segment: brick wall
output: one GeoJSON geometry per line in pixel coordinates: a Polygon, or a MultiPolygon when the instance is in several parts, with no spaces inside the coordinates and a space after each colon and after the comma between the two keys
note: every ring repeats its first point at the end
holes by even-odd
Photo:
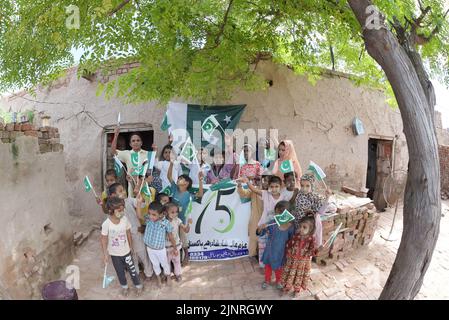
{"type": "Polygon", "coordinates": [[[441,189],[444,192],[449,192],[449,146],[440,145],[439,148],[440,169],[441,189]]]}
{"type": "Polygon", "coordinates": [[[28,123],[21,124],[17,124],[12,123],[4,125],[5,124],[0,123],[0,140],[4,143],[9,143],[14,142],[17,137],[22,136],[29,136],[36,137],[38,141],[40,153],[53,152],[58,152],[63,151],[63,146],[60,142],[60,137],[59,133],[58,128],[50,127],[45,127],[37,128],[33,125],[28,123]]]}

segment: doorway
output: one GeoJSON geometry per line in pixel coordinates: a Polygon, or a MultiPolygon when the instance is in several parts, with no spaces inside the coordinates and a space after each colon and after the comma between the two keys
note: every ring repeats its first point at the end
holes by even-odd
{"type": "MultiPolygon", "coordinates": [[[[154,131],[151,124],[141,123],[135,124],[121,124],[120,133],[118,138],[117,145],[117,150],[131,150],[129,143],[131,135],[138,132],[141,135],[143,144],[141,149],[148,150],[152,150],[152,146],[154,139],[154,131]]],[[[104,190],[104,175],[107,169],[114,169],[114,160],[111,151],[111,146],[114,134],[115,126],[109,126],[105,128],[103,140],[102,167],[102,187],[104,190]]],[[[118,178],[118,182],[125,186],[125,190],[127,190],[128,182],[125,175],[123,174],[118,178]]],[[[125,168],[127,169],[124,163],[125,168]]]]}
{"type": "Polygon", "coordinates": [[[383,191],[385,180],[391,173],[393,145],[393,140],[383,139],[369,138],[368,145],[368,159],[367,172],[366,187],[368,190],[367,196],[372,199],[377,209],[383,212],[387,205],[383,193],[383,191]]]}

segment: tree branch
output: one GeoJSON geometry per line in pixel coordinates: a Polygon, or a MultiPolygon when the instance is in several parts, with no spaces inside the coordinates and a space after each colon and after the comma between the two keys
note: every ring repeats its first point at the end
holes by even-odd
{"type": "Polygon", "coordinates": [[[118,12],[120,10],[126,5],[130,2],[132,1],[130,0],[125,0],[123,1],[115,8],[111,11],[109,12],[109,16],[111,16],[118,12]]]}
{"type": "Polygon", "coordinates": [[[226,11],[224,17],[223,22],[217,35],[216,34],[215,43],[215,47],[218,46],[218,45],[220,41],[220,37],[223,35],[225,27],[227,23],[229,13],[231,9],[233,2],[233,0],[230,0],[226,11]]]}

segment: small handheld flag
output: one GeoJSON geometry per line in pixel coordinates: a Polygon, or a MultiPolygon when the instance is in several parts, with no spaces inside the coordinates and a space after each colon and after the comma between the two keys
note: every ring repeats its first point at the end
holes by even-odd
{"type": "Polygon", "coordinates": [[[140,164],[140,152],[131,151],[130,156],[131,154],[131,160],[132,168],[131,175],[134,176],[141,175],[141,172],[142,168],[140,164]]]}
{"type": "Polygon", "coordinates": [[[151,197],[151,193],[148,183],[145,181],[144,185],[141,191],[146,195],[146,196],[151,197]]]}
{"type": "Polygon", "coordinates": [[[324,245],[324,247],[328,246],[329,248],[335,240],[341,228],[342,224],[341,222],[338,227],[336,229],[331,235],[329,239],[328,239],[324,245]]]}
{"type": "Polygon", "coordinates": [[[283,173],[293,172],[294,171],[293,164],[291,160],[286,160],[282,162],[279,169],[283,173]]]}
{"type": "Polygon", "coordinates": [[[165,114],[163,119],[163,123],[162,121],[160,128],[162,131],[167,131],[171,125],[170,123],[169,125],[167,114],[165,114]]]}
{"type": "Polygon", "coordinates": [[[119,111],[118,116],[117,123],[119,127],[121,123],[121,115],[119,111]]]}
{"type": "Polygon", "coordinates": [[[213,133],[218,127],[222,128],[221,127],[218,121],[215,116],[217,115],[211,115],[208,117],[203,121],[201,129],[202,129],[202,135],[204,136],[205,140],[214,145],[218,143],[218,138],[213,135],[213,133]]]}
{"type": "Polygon", "coordinates": [[[86,193],[87,192],[88,192],[92,191],[96,198],[98,198],[98,197],[90,181],[88,176],[85,176],[84,180],[83,180],[86,193]]]}
{"type": "Polygon", "coordinates": [[[273,149],[264,149],[264,156],[266,160],[270,161],[274,161],[276,158],[276,151],[273,149]]]}
{"type": "Polygon", "coordinates": [[[103,289],[107,288],[112,281],[113,281],[115,277],[113,276],[107,276],[107,265],[106,263],[104,270],[103,283],[102,288],[103,286],[103,289]]]}
{"type": "Polygon", "coordinates": [[[170,186],[168,186],[162,190],[162,193],[164,193],[170,197],[174,196],[173,195],[172,191],[170,186]]]}
{"type": "Polygon", "coordinates": [[[122,173],[122,169],[124,169],[124,167],[122,163],[117,157],[117,156],[112,157],[114,158],[114,168],[116,173],[118,177],[120,177],[122,173]]]}
{"type": "Polygon", "coordinates": [[[155,164],[156,152],[154,151],[148,151],[148,155],[147,157],[149,162],[148,167],[149,170],[153,170],[155,164]]]}
{"type": "Polygon", "coordinates": [[[239,156],[239,165],[242,166],[246,164],[246,160],[244,155],[244,151],[242,150],[239,156]]]}
{"type": "Polygon", "coordinates": [[[295,220],[295,218],[289,211],[285,209],[282,214],[274,216],[274,219],[278,226],[280,226],[288,223],[295,220]]]}
{"type": "Polygon", "coordinates": [[[184,145],[184,146],[181,151],[180,156],[183,159],[189,164],[191,164],[196,159],[197,155],[197,153],[195,147],[191,141],[190,138],[188,138],[184,145]]]}
{"type": "Polygon", "coordinates": [[[322,181],[326,176],[326,175],[322,169],[315,163],[312,161],[311,160],[308,169],[309,170],[313,172],[317,179],[317,180],[322,181]]]}

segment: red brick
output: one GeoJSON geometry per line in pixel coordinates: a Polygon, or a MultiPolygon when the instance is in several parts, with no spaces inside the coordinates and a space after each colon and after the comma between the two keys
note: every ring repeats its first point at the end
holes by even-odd
{"type": "Polygon", "coordinates": [[[22,124],[21,130],[24,131],[28,131],[35,130],[34,126],[33,125],[29,123],[24,123],[26,124],[22,124]]]}
{"type": "Polygon", "coordinates": [[[5,131],[14,131],[14,124],[12,123],[8,123],[10,124],[7,124],[5,129],[7,130],[5,131]]]}
{"type": "Polygon", "coordinates": [[[14,124],[14,131],[21,131],[21,126],[23,125],[19,124],[15,123],[17,124],[14,124]]]}

